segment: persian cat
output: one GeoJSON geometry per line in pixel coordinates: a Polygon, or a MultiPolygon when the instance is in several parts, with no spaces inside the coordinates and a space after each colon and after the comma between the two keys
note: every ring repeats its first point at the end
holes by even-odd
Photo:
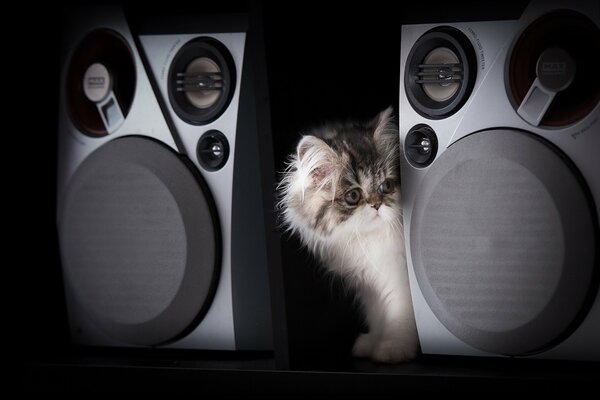
{"type": "Polygon", "coordinates": [[[366,357],[375,361],[392,363],[410,360],[417,356],[419,348],[405,260],[400,197],[399,152],[399,135],[389,107],[367,123],[339,123],[326,125],[308,132],[300,141],[278,185],[279,199],[278,207],[282,224],[291,232],[297,235],[329,271],[336,273],[354,288],[368,325],[368,332],[358,336],[352,350],[354,357],[366,357]]]}

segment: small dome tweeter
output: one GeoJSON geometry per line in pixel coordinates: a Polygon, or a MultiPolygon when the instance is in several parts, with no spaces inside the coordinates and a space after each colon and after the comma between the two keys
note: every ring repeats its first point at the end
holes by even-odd
{"type": "Polygon", "coordinates": [[[437,137],[432,128],[424,124],[420,124],[413,127],[407,135],[404,144],[406,157],[412,165],[418,168],[423,168],[431,164],[437,155],[438,145],[437,137]]]}
{"type": "Polygon", "coordinates": [[[216,130],[210,130],[203,135],[197,145],[197,155],[199,162],[203,168],[209,171],[216,171],[222,168],[226,164],[229,154],[229,145],[226,137],[220,132],[216,130]]]}

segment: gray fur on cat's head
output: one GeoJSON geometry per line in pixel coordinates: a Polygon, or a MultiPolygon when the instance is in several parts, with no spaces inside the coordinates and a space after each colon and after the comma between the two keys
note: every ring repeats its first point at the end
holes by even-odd
{"type": "Polygon", "coordinates": [[[299,233],[305,244],[310,245],[317,241],[334,235],[338,232],[357,233],[387,227],[398,228],[400,212],[398,128],[392,118],[392,109],[388,108],[366,123],[351,122],[327,124],[307,132],[300,141],[295,152],[290,158],[288,167],[279,185],[280,200],[279,205],[283,222],[289,230],[299,233]]]}

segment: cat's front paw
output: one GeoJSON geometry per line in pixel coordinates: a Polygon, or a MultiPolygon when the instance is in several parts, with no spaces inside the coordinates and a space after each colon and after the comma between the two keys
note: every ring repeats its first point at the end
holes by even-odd
{"type": "Polygon", "coordinates": [[[352,350],[352,356],[359,358],[369,358],[374,361],[385,363],[395,363],[406,362],[414,359],[418,356],[419,350],[418,340],[410,336],[400,338],[396,337],[381,338],[371,334],[362,334],[357,337],[352,350]]]}
{"type": "Polygon", "coordinates": [[[382,338],[373,348],[371,359],[374,361],[385,363],[397,363],[410,361],[416,358],[419,352],[419,347],[417,341],[411,339],[401,338],[382,338]]]}
{"type": "Polygon", "coordinates": [[[371,354],[373,350],[375,342],[376,341],[372,334],[360,334],[355,341],[352,351],[352,356],[359,358],[367,358],[371,357],[371,354]]]}

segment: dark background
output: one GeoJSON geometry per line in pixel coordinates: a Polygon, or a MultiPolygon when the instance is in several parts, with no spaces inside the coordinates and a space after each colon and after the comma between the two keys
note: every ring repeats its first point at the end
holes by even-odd
{"type": "MultiPolygon", "coordinates": [[[[589,364],[569,363],[538,363],[528,360],[476,360],[458,357],[426,357],[404,366],[388,367],[351,359],[349,352],[355,335],[361,328],[361,317],[339,281],[328,278],[306,251],[300,250],[297,240],[283,235],[281,242],[285,310],[289,357],[292,369],[307,371],[341,371],[346,373],[283,375],[277,372],[263,375],[247,371],[276,369],[271,355],[116,350],[112,349],[82,349],[70,347],[55,226],[55,186],[60,38],[62,24],[60,5],[16,5],[7,17],[20,23],[20,28],[5,32],[3,67],[4,72],[3,193],[6,215],[2,288],[1,337],[3,378],[19,389],[147,389],[156,386],[165,390],[198,390],[198,381],[210,390],[222,390],[283,391],[295,390],[316,391],[385,391],[389,390],[440,391],[482,390],[492,385],[497,390],[553,390],[590,385],[598,373],[591,373],[589,364]],[[151,386],[135,386],[141,382],[152,382],[151,386]]],[[[228,1],[204,4],[170,1],[166,6],[121,2],[128,13],[138,16],[187,13],[257,12],[263,19],[272,123],[274,170],[282,171],[284,159],[292,152],[302,130],[321,121],[343,118],[368,119],[391,104],[397,110],[399,91],[399,67],[400,31],[402,23],[513,19],[518,18],[527,1],[501,2],[461,1],[449,4],[442,1],[415,2],[392,6],[389,1],[374,1],[353,5],[342,3],[325,6],[323,1],[265,2],[228,1]]]]}

